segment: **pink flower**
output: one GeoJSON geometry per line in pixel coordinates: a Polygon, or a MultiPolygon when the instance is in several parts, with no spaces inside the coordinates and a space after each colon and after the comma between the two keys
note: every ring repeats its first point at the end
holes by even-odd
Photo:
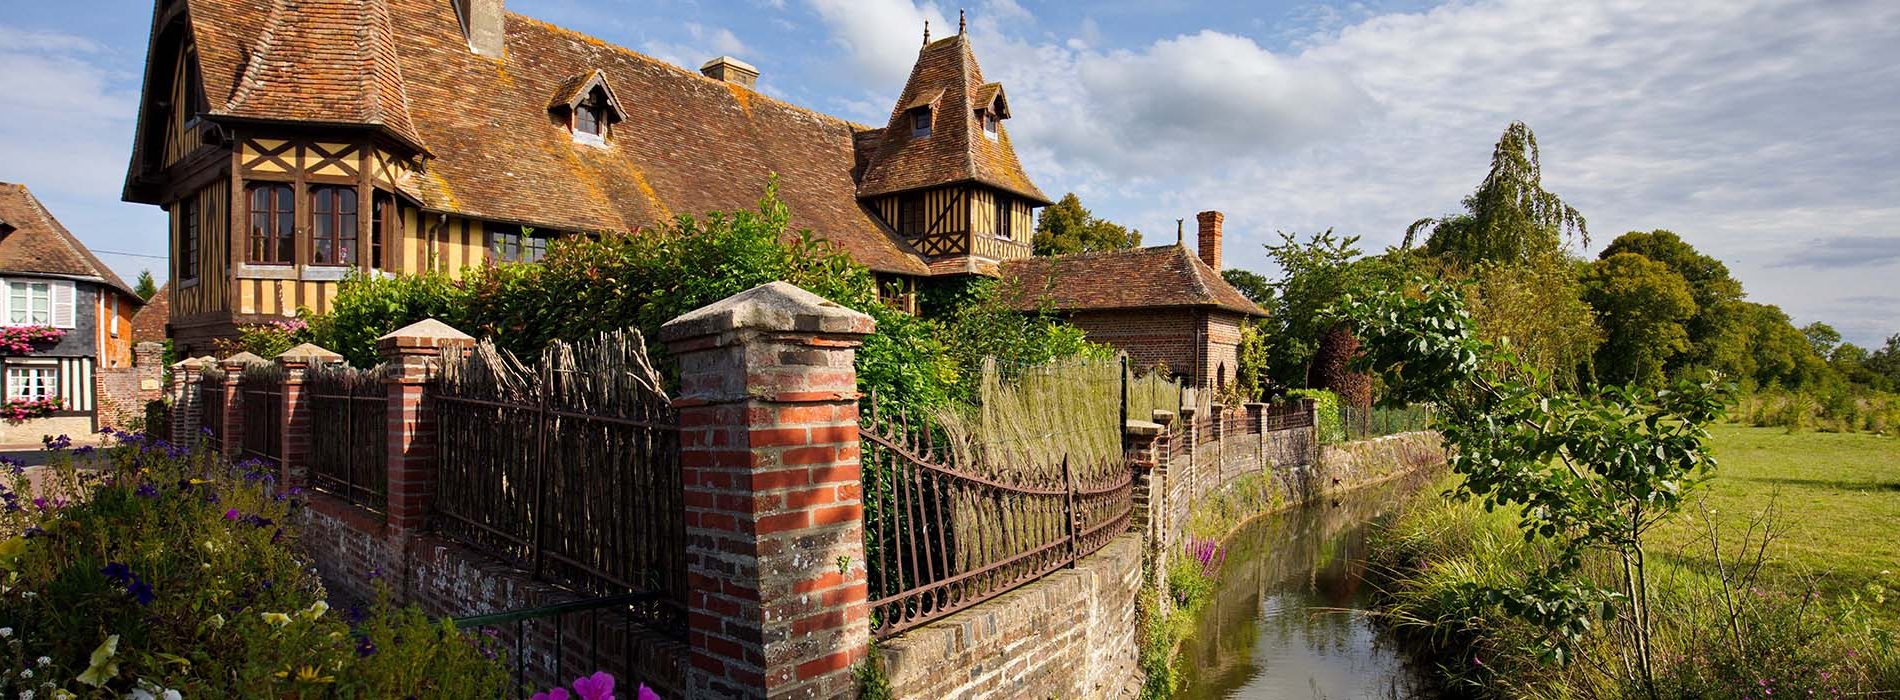
{"type": "Polygon", "coordinates": [[[581,700],[613,700],[613,693],[615,681],[612,675],[603,671],[599,671],[589,676],[578,678],[573,681],[573,687],[581,700]]]}
{"type": "Polygon", "coordinates": [[[530,700],[569,700],[570,694],[563,688],[554,688],[547,691],[539,692],[533,695],[530,700]]]}
{"type": "Polygon", "coordinates": [[[661,700],[660,695],[644,684],[641,684],[638,689],[638,693],[637,700],[661,700]]]}

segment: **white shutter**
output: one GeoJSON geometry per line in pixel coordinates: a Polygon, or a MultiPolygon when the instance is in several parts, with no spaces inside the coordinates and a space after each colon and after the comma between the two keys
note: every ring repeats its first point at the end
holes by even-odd
{"type": "Polygon", "coordinates": [[[0,277],[0,326],[11,325],[10,307],[11,295],[11,285],[9,280],[0,277]]]}
{"type": "Polygon", "coordinates": [[[49,291],[50,295],[51,325],[58,328],[68,329],[76,327],[75,298],[75,287],[72,281],[53,281],[50,286],[49,291]]]}

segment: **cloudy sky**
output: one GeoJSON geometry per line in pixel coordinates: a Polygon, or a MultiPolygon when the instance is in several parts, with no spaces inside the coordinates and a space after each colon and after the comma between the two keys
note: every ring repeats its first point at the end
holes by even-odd
{"type": "MultiPolygon", "coordinates": [[[[1119,0],[1095,3],[966,0],[972,38],[987,76],[1008,86],[1014,117],[1007,125],[1033,177],[1049,193],[1076,191],[1095,212],[1140,228],[1150,243],[1170,242],[1175,220],[1209,208],[1227,212],[1229,264],[1271,273],[1260,247],[1278,231],[1306,233],[1330,227],[1363,237],[1372,249],[1397,242],[1408,221],[1453,210],[1483,176],[1494,141],[1512,119],[1528,122],[1542,143],[1546,185],[1587,215],[1594,238],[1589,254],[1625,230],[1667,228],[1730,264],[1756,301],[1781,305],[1799,321],[1825,320],[1866,346],[1900,331],[1900,3],[1884,0],[1660,0],[1653,2],[1222,2],[1119,0]]],[[[157,208],[117,202],[129,148],[151,4],[141,0],[7,0],[0,31],[0,180],[27,183],[94,249],[164,256],[163,222],[157,208]]],[[[863,122],[882,123],[914,59],[926,18],[937,33],[954,31],[958,5],[897,0],[507,0],[508,8],[693,67],[713,55],[734,54],[762,68],[761,89],[799,104],[863,122]]],[[[128,277],[161,260],[106,253],[105,258],[128,277]]]]}

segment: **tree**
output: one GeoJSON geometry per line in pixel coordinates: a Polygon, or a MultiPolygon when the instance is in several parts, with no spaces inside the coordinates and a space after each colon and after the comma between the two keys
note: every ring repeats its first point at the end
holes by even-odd
{"type": "MultiPolygon", "coordinates": [[[[1642,683],[1650,697],[1659,697],[1652,665],[1650,592],[1645,536],[1657,524],[1671,518],[1716,465],[1708,446],[1708,426],[1721,417],[1726,391],[1710,382],[1682,382],[1663,392],[1639,387],[1602,387],[1573,392],[1549,388],[1530,367],[1511,362],[1511,354],[1478,338],[1458,294],[1437,283],[1416,283],[1376,287],[1367,296],[1344,299],[1339,311],[1365,342],[1359,366],[1376,369],[1395,399],[1438,402],[1435,424],[1445,440],[1452,470],[1462,477],[1452,489],[1456,497],[1477,499],[1486,507],[1514,510],[1526,541],[1541,539],[1553,545],[1553,556],[1518,582],[1468,581],[1457,592],[1466,605],[1498,608],[1543,632],[1537,643],[1543,659],[1562,664],[1570,660],[1597,620],[1619,620],[1628,638],[1624,668],[1642,683]],[[1591,578],[1586,554],[1607,553],[1620,568],[1620,583],[1613,589],[1591,578]]],[[[1632,253],[1614,256],[1609,266],[1661,266],[1632,253]]],[[[1684,303],[1689,303],[1686,283],[1676,277],[1684,303]]]]}
{"type": "Polygon", "coordinates": [[[1887,379],[1889,386],[1900,388],[1900,333],[1888,337],[1883,347],[1869,353],[1867,358],[1862,364],[1866,369],[1887,379]]]}
{"type": "Polygon", "coordinates": [[[1598,377],[1617,384],[1657,385],[1664,379],[1663,366],[1671,357],[1688,349],[1688,335],[1684,323],[1694,315],[1696,306],[1687,281],[1663,265],[1635,253],[1621,253],[1594,263],[1584,279],[1585,298],[1595,310],[1605,332],[1605,341],[1596,354],[1598,377]]]}
{"type": "Polygon", "coordinates": [[[1689,351],[1679,355],[1666,371],[1677,375],[1690,366],[1708,368],[1730,374],[1740,374],[1747,338],[1739,332],[1743,319],[1740,304],[1744,294],[1741,284],[1721,261],[1701,253],[1673,232],[1659,229],[1647,232],[1631,231],[1612,241],[1599,256],[1600,260],[1622,253],[1636,253],[1668,267],[1688,283],[1697,306],[1697,313],[1686,325],[1690,346],[1689,351]]]}
{"type": "Polygon", "coordinates": [[[1776,306],[1742,302],[1742,332],[1747,338],[1746,353],[1750,378],[1757,387],[1779,386],[1785,388],[1797,388],[1819,383],[1825,376],[1827,370],[1824,359],[1818,355],[1808,337],[1794,326],[1786,313],[1776,306]]]}
{"type": "Polygon", "coordinates": [[[1580,238],[1585,247],[1590,243],[1586,220],[1578,211],[1542,187],[1540,153],[1535,136],[1523,122],[1514,121],[1507,127],[1495,147],[1490,171],[1477,189],[1463,200],[1464,214],[1422,218],[1408,227],[1403,247],[1411,247],[1418,232],[1429,231],[1424,247],[1430,252],[1469,264],[1485,261],[1515,263],[1558,251],[1568,235],[1580,238]]]}
{"type": "Polygon", "coordinates": [[[1510,347],[1518,358],[1561,386],[1572,387],[1591,372],[1592,360],[1603,339],[1594,309],[1583,299],[1584,289],[1579,271],[1588,265],[1564,256],[1540,256],[1520,266],[1481,262],[1470,272],[1472,283],[1465,288],[1466,298],[1477,331],[1487,342],[1510,347]]]}
{"type": "Polygon", "coordinates": [[[1236,268],[1231,268],[1221,272],[1224,280],[1256,304],[1264,308],[1271,304],[1274,297],[1272,283],[1264,276],[1248,270],[1236,268]]]}
{"type": "Polygon", "coordinates": [[[1330,228],[1302,244],[1295,234],[1280,232],[1281,243],[1266,245],[1266,252],[1282,271],[1282,277],[1268,286],[1271,294],[1266,329],[1270,376],[1283,386],[1306,386],[1326,389],[1313,367],[1326,338],[1333,339],[1327,357],[1337,360],[1337,371],[1319,373],[1331,378],[1340,378],[1352,349],[1351,333],[1330,334],[1337,322],[1322,313],[1350,292],[1358,290],[1376,271],[1377,263],[1362,258],[1357,236],[1337,237],[1330,228]]]}
{"type": "Polygon", "coordinates": [[[1801,332],[1806,339],[1816,355],[1825,360],[1833,359],[1833,355],[1841,343],[1842,337],[1838,331],[1828,324],[1816,321],[1800,328],[1801,332]]]}
{"type": "Polygon", "coordinates": [[[153,277],[149,269],[141,270],[134,287],[134,291],[143,301],[150,301],[157,293],[157,287],[153,277]]]}
{"type": "Polygon", "coordinates": [[[1034,254],[1044,256],[1126,249],[1140,246],[1140,232],[1095,216],[1081,204],[1078,197],[1072,192],[1066,194],[1055,204],[1045,208],[1040,214],[1033,239],[1034,254]]]}

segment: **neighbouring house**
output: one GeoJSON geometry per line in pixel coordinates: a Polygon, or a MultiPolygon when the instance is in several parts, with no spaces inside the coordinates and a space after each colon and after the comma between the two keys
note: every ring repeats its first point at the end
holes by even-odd
{"type": "Polygon", "coordinates": [[[163,206],[171,216],[170,335],[182,356],[201,354],[240,326],[328,308],[342,279],[353,272],[406,274],[539,259],[551,237],[578,233],[631,232],[664,225],[677,215],[753,207],[774,173],[796,228],[808,228],[873,270],[886,299],[914,310],[917,286],[934,278],[1001,274],[1002,262],[1030,257],[1036,209],[1051,202],[1023,171],[1004,123],[1012,114],[1004,86],[985,80],[964,32],[932,40],[927,31],[909,79],[882,127],[852,123],[780,101],[754,89],[761,71],[733,57],[716,57],[694,72],[582,34],[505,11],[502,0],[158,0],[152,22],[140,115],[123,198],[163,206]]]}
{"type": "Polygon", "coordinates": [[[33,416],[22,420],[0,420],[0,444],[36,442],[44,435],[87,435],[101,426],[99,376],[102,372],[129,371],[135,364],[131,321],[143,302],[130,287],[82,244],[23,185],[0,183],[0,331],[9,341],[0,348],[0,373],[4,374],[5,401],[11,406],[34,405],[33,416]]]}
{"type": "Polygon", "coordinates": [[[1090,339],[1123,349],[1136,370],[1163,367],[1198,386],[1226,386],[1237,378],[1241,325],[1266,313],[1220,277],[1223,214],[1210,211],[1199,213],[1198,256],[1180,243],[1132,250],[1015,259],[1002,263],[1002,276],[1012,284],[1016,305],[1023,310],[1050,310],[1084,330],[1090,339]]]}
{"type": "Polygon", "coordinates": [[[171,283],[169,280],[159,287],[154,295],[134,316],[132,322],[132,339],[134,343],[149,342],[163,343],[167,338],[166,329],[170,319],[170,303],[171,283]]]}

